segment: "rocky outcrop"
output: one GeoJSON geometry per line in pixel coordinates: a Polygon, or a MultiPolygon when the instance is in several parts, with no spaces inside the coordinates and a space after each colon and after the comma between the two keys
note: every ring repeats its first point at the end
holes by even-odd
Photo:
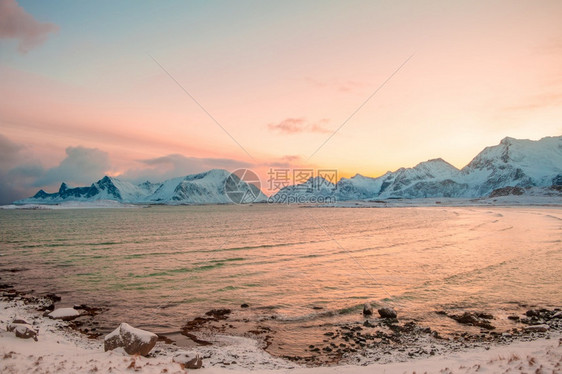
{"type": "Polygon", "coordinates": [[[180,365],[184,369],[198,369],[202,367],[202,360],[198,354],[184,351],[180,351],[175,354],[172,360],[180,365]]]}
{"type": "Polygon", "coordinates": [[[522,195],[526,192],[523,188],[519,187],[511,187],[507,187],[499,188],[494,190],[489,196],[490,197],[497,197],[513,195],[522,195]]]}
{"type": "Polygon", "coordinates": [[[128,354],[132,355],[136,354],[146,356],[152,349],[155,345],[158,339],[157,335],[153,333],[133,327],[126,323],[122,323],[119,327],[109,334],[104,339],[104,350],[106,351],[118,348],[123,348],[128,354]]]}
{"type": "Polygon", "coordinates": [[[384,307],[377,310],[381,318],[390,319],[395,319],[397,318],[397,314],[395,310],[392,308],[388,307],[384,307]]]}
{"type": "Polygon", "coordinates": [[[15,318],[7,327],[7,332],[14,332],[15,336],[19,338],[26,339],[33,338],[36,342],[37,340],[38,331],[31,325],[26,321],[20,318],[15,318]]]}
{"type": "Polygon", "coordinates": [[[368,316],[372,315],[373,313],[373,309],[371,304],[369,303],[365,303],[363,309],[363,315],[368,316]]]}
{"type": "Polygon", "coordinates": [[[489,321],[494,318],[492,315],[485,313],[477,313],[465,312],[461,315],[447,315],[459,323],[472,326],[476,326],[491,330],[496,328],[489,321]]]}
{"type": "Polygon", "coordinates": [[[48,317],[52,319],[59,319],[65,321],[69,321],[74,319],[80,316],[80,312],[76,310],[73,308],[59,308],[47,314],[48,317]]]}

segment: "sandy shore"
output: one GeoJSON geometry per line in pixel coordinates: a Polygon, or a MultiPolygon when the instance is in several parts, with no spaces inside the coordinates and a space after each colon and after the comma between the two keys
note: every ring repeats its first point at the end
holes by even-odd
{"type": "MultiPolygon", "coordinates": [[[[129,373],[133,371],[143,373],[180,373],[187,372],[171,359],[180,348],[159,342],[148,357],[130,356],[123,352],[103,352],[103,342],[99,339],[88,339],[83,335],[67,328],[65,322],[52,320],[41,316],[32,306],[24,304],[21,300],[0,300],[0,372],[5,373],[129,373]],[[5,328],[16,317],[25,319],[39,330],[38,341],[17,338],[5,328]]],[[[204,358],[204,368],[197,370],[202,373],[226,373],[251,371],[255,373],[301,373],[305,374],[328,373],[438,373],[562,373],[562,340],[560,332],[552,332],[544,338],[526,342],[516,342],[508,345],[494,346],[488,349],[481,348],[407,361],[363,366],[344,366],[307,368],[281,359],[272,357],[252,343],[250,339],[225,337],[225,346],[196,349],[204,358]]]]}

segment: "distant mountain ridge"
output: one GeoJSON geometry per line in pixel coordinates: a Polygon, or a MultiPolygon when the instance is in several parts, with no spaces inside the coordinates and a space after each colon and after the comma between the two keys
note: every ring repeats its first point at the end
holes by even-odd
{"type": "MultiPolygon", "coordinates": [[[[440,158],[422,162],[411,168],[402,168],[375,178],[363,176],[358,174],[350,178],[342,178],[335,184],[318,177],[309,179],[305,183],[284,187],[268,199],[257,187],[240,180],[235,181],[237,188],[257,196],[256,202],[321,202],[328,198],[344,201],[351,200],[444,197],[472,198],[489,196],[492,192],[510,187],[520,188],[562,186],[562,136],[544,138],[537,141],[517,139],[506,137],[497,145],[485,148],[470,163],[460,170],[440,158]]],[[[230,172],[220,169],[214,169],[207,172],[169,179],[161,183],[144,182],[138,185],[112,177],[106,176],[88,187],[69,187],[66,183],[62,183],[57,193],[48,193],[41,190],[32,197],[14,202],[18,204],[55,204],[67,201],[86,201],[113,200],[126,203],[167,204],[209,204],[232,203],[225,188],[230,172]]]]}
{"type": "Polygon", "coordinates": [[[229,181],[237,183],[236,187],[242,191],[253,192],[257,197],[256,202],[264,201],[268,198],[254,186],[238,179],[236,176],[225,170],[219,169],[213,169],[206,172],[170,179],[160,183],[152,183],[147,181],[138,185],[112,177],[106,176],[88,187],[82,187],[70,188],[63,182],[57,193],[47,193],[41,190],[32,197],[14,202],[18,204],[55,204],[67,201],[88,201],[113,200],[124,203],[166,204],[170,205],[187,204],[210,204],[233,203],[226,192],[226,185],[229,181]],[[234,179],[228,180],[229,177],[234,179]]]}
{"type": "MultiPolygon", "coordinates": [[[[377,178],[366,177],[358,174],[351,178],[343,178],[334,185],[329,196],[340,201],[374,199],[447,197],[472,198],[489,196],[493,191],[506,187],[546,187],[562,185],[562,136],[546,137],[537,141],[516,139],[508,137],[504,138],[498,145],[485,148],[466,166],[460,170],[440,158],[422,162],[411,168],[401,168],[393,172],[390,171],[377,178]]],[[[326,197],[327,193],[325,189],[316,194],[309,189],[304,196],[298,185],[283,188],[269,200],[280,201],[305,201],[309,196],[326,197]]]]}

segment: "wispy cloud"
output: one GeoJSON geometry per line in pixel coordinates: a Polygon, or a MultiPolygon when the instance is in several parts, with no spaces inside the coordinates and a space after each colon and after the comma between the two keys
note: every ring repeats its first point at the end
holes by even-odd
{"type": "Polygon", "coordinates": [[[33,48],[42,44],[47,40],[49,33],[53,33],[58,31],[59,27],[52,23],[40,22],[27,12],[14,0],[0,0],[0,39],[14,39],[18,41],[18,48],[21,53],[26,53],[33,48]]]}
{"type": "Polygon", "coordinates": [[[284,134],[310,133],[330,133],[330,130],[322,126],[330,121],[327,119],[322,119],[319,121],[313,123],[309,122],[304,118],[288,118],[278,123],[272,123],[267,125],[269,130],[284,134]]]}
{"type": "Polygon", "coordinates": [[[148,159],[138,160],[142,167],[134,169],[130,169],[118,177],[137,182],[148,180],[153,181],[161,181],[166,179],[205,171],[218,168],[223,169],[232,170],[240,168],[249,168],[254,165],[246,162],[233,159],[217,158],[207,158],[189,157],[179,154],[172,154],[164,156],[148,159]]]}
{"type": "Polygon", "coordinates": [[[298,155],[286,155],[270,162],[268,162],[267,166],[271,167],[284,168],[288,168],[296,166],[294,165],[299,165],[302,161],[302,157],[298,155]]]}
{"type": "Polygon", "coordinates": [[[6,204],[28,196],[33,190],[32,185],[34,181],[44,173],[44,170],[39,163],[31,158],[25,151],[25,147],[19,144],[13,142],[0,133],[0,204],[6,204]]]}
{"type": "Polygon", "coordinates": [[[107,153],[95,148],[88,148],[79,146],[77,147],[70,147],[66,148],[66,157],[56,166],[46,170],[44,174],[35,181],[34,185],[38,187],[46,186],[56,184],[63,182],[69,182],[72,184],[89,184],[103,176],[110,168],[109,158],[107,153]]]}
{"type": "MultiPolygon", "coordinates": [[[[40,187],[51,193],[60,183],[65,182],[73,186],[88,186],[114,170],[108,153],[99,149],[80,146],[66,148],[66,157],[56,165],[46,169],[39,161],[33,157],[31,150],[19,144],[0,134],[0,204],[6,204],[35,194],[40,187]]],[[[138,167],[129,168],[119,174],[118,178],[138,183],[148,180],[156,182],[175,177],[179,177],[218,168],[232,171],[241,168],[253,168],[257,165],[235,159],[223,158],[207,158],[189,157],[179,154],[170,154],[164,156],[146,159],[137,160],[138,167]]]]}

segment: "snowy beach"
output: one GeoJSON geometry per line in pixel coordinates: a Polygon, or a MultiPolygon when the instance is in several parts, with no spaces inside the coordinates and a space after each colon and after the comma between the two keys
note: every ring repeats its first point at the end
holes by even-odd
{"type": "MultiPolygon", "coordinates": [[[[99,339],[90,339],[68,328],[66,322],[51,320],[34,311],[35,306],[22,301],[2,299],[0,308],[0,372],[5,373],[22,373],[26,372],[45,373],[89,373],[100,372],[127,373],[133,371],[143,373],[182,373],[187,371],[178,363],[172,360],[181,349],[159,341],[149,357],[130,356],[121,350],[103,352],[103,342],[99,339]],[[12,332],[6,331],[7,325],[16,317],[27,321],[39,331],[37,340],[17,338],[12,332]]],[[[397,357],[384,364],[372,364],[365,366],[304,367],[278,358],[269,357],[248,340],[240,339],[237,345],[222,349],[218,347],[195,349],[203,358],[203,367],[198,372],[205,373],[230,373],[234,372],[275,373],[313,374],[320,373],[370,373],[374,372],[395,373],[425,372],[430,373],[522,373],[526,372],[543,373],[559,373],[562,369],[562,358],[561,335],[559,331],[547,333],[542,337],[528,341],[467,350],[425,358],[402,361],[397,357]]]]}

